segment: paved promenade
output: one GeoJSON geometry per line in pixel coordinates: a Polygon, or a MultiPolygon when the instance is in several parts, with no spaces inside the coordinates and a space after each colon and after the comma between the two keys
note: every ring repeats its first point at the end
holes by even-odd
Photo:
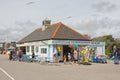
{"type": "Polygon", "coordinates": [[[91,64],[93,65],[72,65],[56,64],[42,65],[38,63],[34,62],[36,63],[23,62],[15,61],[10,61],[7,59],[7,55],[0,55],[0,80],[119,80],[120,78],[120,65],[114,65],[112,61],[108,61],[108,63],[107,64],[93,63],[91,64]]]}

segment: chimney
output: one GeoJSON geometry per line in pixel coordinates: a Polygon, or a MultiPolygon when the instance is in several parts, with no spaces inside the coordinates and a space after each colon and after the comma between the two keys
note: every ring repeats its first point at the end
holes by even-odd
{"type": "Polygon", "coordinates": [[[42,21],[42,31],[43,31],[51,24],[51,20],[47,19],[46,19],[42,21]]]}

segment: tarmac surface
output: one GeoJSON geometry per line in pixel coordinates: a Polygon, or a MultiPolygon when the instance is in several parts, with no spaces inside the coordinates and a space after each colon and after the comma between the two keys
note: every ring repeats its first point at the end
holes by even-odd
{"type": "Polygon", "coordinates": [[[74,64],[70,65],[70,64],[57,63],[41,64],[38,62],[31,62],[33,63],[27,62],[11,61],[10,62],[7,58],[7,55],[0,55],[0,80],[120,80],[120,66],[119,64],[117,65],[114,64],[113,61],[109,61],[109,59],[107,64],[97,63],[92,63],[92,65],[85,65],[79,64],[81,65],[74,64]]]}

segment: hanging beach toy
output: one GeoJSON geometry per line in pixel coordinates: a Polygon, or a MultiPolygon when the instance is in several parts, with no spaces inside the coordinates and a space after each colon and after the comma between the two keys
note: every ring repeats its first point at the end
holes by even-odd
{"type": "Polygon", "coordinates": [[[74,44],[74,47],[77,48],[78,46],[78,44],[74,44]]]}
{"type": "Polygon", "coordinates": [[[73,44],[69,44],[69,47],[73,47],[74,45],[73,44]]]}

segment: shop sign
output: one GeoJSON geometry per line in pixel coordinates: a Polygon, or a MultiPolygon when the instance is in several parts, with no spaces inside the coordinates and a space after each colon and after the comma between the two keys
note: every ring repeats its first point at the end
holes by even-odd
{"type": "Polygon", "coordinates": [[[87,41],[81,41],[69,40],[53,40],[52,43],[55,44],[74,44],[87,45],[105,45],[105,43],[103,42],[99,42],[87,41]]]}

